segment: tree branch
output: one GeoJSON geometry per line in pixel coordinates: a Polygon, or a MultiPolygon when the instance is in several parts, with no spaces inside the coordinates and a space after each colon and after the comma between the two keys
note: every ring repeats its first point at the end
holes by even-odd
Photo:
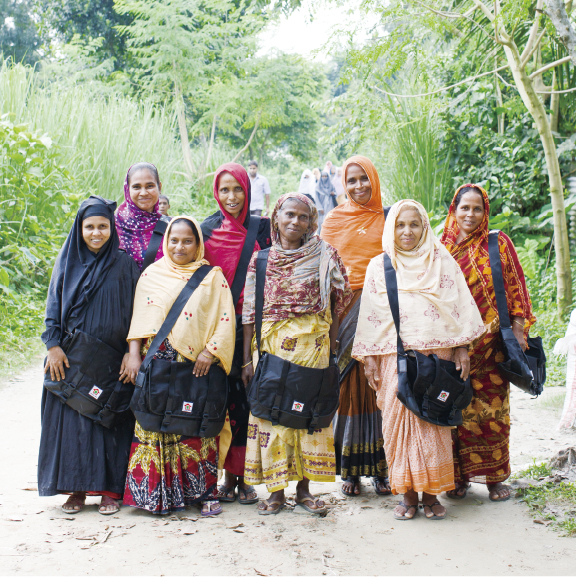
{"type": "Polygon", "coordinates": [[[479,0],[474,0],[474,3],[477,8],[481,10],[486,17],[493,23],[495,19],[494,15],[490,9],[482,2],[479,0]]]}
{"type": "Polygon", "coordinates": [[[569,6],[565,5],[564,0],[546,0],[546,5],[547,9],[546,14],[552,22],[558,34],[559,39],[566,48],[571,57],[573,65],[576,66],[576,31],[572,25],[568,13],[571,8],[571,1],[569,6]]]}
{"type": "Polygon", "coordinates": [[[231,162],[235,162],[250,145],[257,130],[259,125],[260,118],[260,114],[259,114],[254,126],[254,128],[247,142],[243,148],[239,150],[235,157],[234,158],[231,162]]]}
{"type": "Polygon", "coordinates": [[[470,15],[474,12],[475,8],[470,10],[466,13],[462,14],[454,12],[447,12],[439,11],[425,4],[419,0],[411,0],[414,2],[432,12],[442,17],[452,19],[456,19],[463,18],[468,20],[478,28],[485,34],[491,38],[492,38],[491,34],[483,27],[473,19],[470,15]]]}
{"type": "Polygon", "coordinates": [[[472,81],[482,77],[494,74],[500,71],[508,68],[508,65],[504,65],[496,69],[466,79],[457,83],[428,93],[412,95],[407,95],[392,93],[381,89],[374,85],[372,87],[380,92],[389,96],[394,96],[400,98],[412,98],[428,96],[436,94],[450,89],[472,81]]]}
{"type": "Polygon", "coordinates": [[[536,7],[535,18],[530,31],[529,38],[520,58],[521,62],[525,62],[530,58],[529,53],[533,53],[533,46],[535,41],[538,34],[538,30],[540,25],[540,21],[541,13],[543,5],[543,0],[538,0],[536,7]]]}
{"type": "MultiPolygon", "coordinates": [[[[544,28],[534,43],[529,53],[525,57],[521,56],[521,67],[525,67],[528,62],[536,50],[537,50],[540,43],[546,33],[548,29],[544,28]]],[[[523,53],[523,55],[526,51],[526,47],[523,53]]]]}
{"type": "Polygon", "coordinates": [[[571,62],[571,56],[567,56],[563,58],[551,63],[544,66],[538,70],[529,75],[530,80],[536,77],[549,70],[567,62],[571,62]]]}

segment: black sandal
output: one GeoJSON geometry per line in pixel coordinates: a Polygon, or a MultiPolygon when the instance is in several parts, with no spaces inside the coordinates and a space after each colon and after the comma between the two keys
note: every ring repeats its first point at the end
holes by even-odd
{"type": "Polygon", "coordinates": [[[399,515],[395,512],[393,512],[393,515],[396,520],[412,520],[417,516],[418,512],[418,505],[408,505],[403,501],[399,501],[398,505],[403,507],[407,510],[401,515],[399,515]],[[414,514],[410,517],[406,517],[406,514],[412,509],[414,509],[414,514]]]}
{"type": "Polygon", "coordinates": [[[452,490],[446,492],[446,497],[455,500],[459,500],[464,499],[467,495],[468,490],[469,490],[471,485],[469,484],[461,484],[456,488],[452,490]],[[457,493],[462,490],[464,490],[464,494],[459,494],[457,493]]]}
{"type": "Polygon", "coordinates": [[[238,486],[238,502],[242,505],[248,505],[258,503],[259,499],[254,488],[248,491],[245,489],[238,486]],[[250,499],[247,498],[247,494],[252,491],[256,496],[250,499]]]}
{"type": "Polygon", "coordinates": [[[435,502],[430,505],[424,504],[420,505],[424,510],[424,512],[426,519],[431,520],[442,520],[446,519],[447,514],[447,510],[443,515],[437,515],[434,513],[432,508],[435,506],[443,506],[437,499],[435,502]],[[429,508],[431,513],[433,514],[429,518],[426,514],[426,512],[425,508],[429,508]]]}
{"type": "Polygon", "coordinates": [[[370,478],[375,490],[376,495],[388,496],[392,494],[392,489],[386,489],[383,491],[378,488],[378,484],[381,483],[385,485],[389,486],[389,478],[377,477],[378,476],[370,478]]]}
{"type": "Polygon", "coordinates": [[[345,496],[346,497],[356,497],[360,496],[360,491],[357,495],[355,492],[356,485],[360,486],[359,477],[355,477],[349,476],[344,479],[343,478],[343,482],[352,483],[353,487],[352,489],[352,493],[346,493],[343,489],[341,484],[339,491],[340,490],[341,494],[345,496]]]}
{"type": "Polygon", "coordinates": [[[229,502],[231,503],[236,501],[237,496],[235,490],[236,486],[229,487],[225,485],[218,486],[218,493],[217,497],[218,501],[223,502],[229,502]],[[232,497],[229,497],[230,493],[233,493],[232,497]]]}

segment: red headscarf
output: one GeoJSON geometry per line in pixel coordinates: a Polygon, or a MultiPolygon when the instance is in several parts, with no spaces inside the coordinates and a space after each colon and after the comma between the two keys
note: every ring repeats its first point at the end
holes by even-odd
{"type": "MultiPolygon", "coordinates": [[[[211,265],[220,267],[230,285],[232,285],[241,254],[250,220],[250,211],[251,189],[250,180],[248,174],[242,165],[235,163],[226,163],[218,168],[215,174],[213,190],[215,198],[220,208],[222,214],[220,225],[212,229],[209,237],[205,244],[205,257],[211,265]],[[219,199],[218,190],[220,176],[225,172],[229,173],[237,180],[244,191],[246,196],[243,208],[239,216],[235,218],[225,210],[219,199]]],[[[239,315],[242,311],[243,291],[235,308],[239,315]]],[[[259,245],[256,241],[254,251],[261,250],[259,245]]],[[[203,222],[203,232],[205,227],[203,222]]]]}

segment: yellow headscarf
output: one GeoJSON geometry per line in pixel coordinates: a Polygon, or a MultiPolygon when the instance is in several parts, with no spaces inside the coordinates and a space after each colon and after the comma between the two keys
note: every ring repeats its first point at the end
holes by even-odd
{"type": "MultiPolygon", "coordinates": [[[[204,258],[204,244],[201,229],[194,217],[182,216],[173,218],[166,231],[163,242],[163,258],[149,266],[139,279],[136,290],[132,320],[127,340],[149,338],[155,335],[166,318],[174,302],[193,273],[205,264],[209,264],[204,258]],[[176,219],[185,219],[192,223],[198,232],[200,241],[195,260],[185,265],[178,265],[169,257],[168,244],[171,228],[176,219]]],[[[227,282],[220,268],[215,266],[193,293],[168,336],[169,342],[180,354],[194,362],[205,347],[218,359],[227,374],[230,370],[234,351],[235,337],[235,316],[232,296],[227,282]]]]}

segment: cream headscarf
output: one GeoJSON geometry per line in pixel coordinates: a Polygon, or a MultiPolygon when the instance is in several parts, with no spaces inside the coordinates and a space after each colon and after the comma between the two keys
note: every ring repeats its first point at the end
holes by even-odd
{"type": "MultiPolygon", "coordinates": [[[[193,217],[182,216],[173,218],[166,231],[163,242],[163,258],[149,266],[139,279],[136,290],[133,315],[129,333],[127,340],[148,338],[154,336],[160,328],[174,302],[193,273],[204,264],[210,264],[204,258],[204,244],[200,226],[193,217]],[[178,265],[171,259],[167,250],[171,227],[178,218],[190,221],[198,232],[200,241],[195,260],[186,265],[178,265]]],[[[168,336],[169,342],[180,354],[194,362],[205,346],[219,360],[226,373],[230,372],[235,342],[235,316],[232,296],[227,282],[220,268],[215,266],[193,293],[168,336]]]]}
{"type": "MultiPolygon", "coordinates": [[[[426,211],[422,205],[412,200],[402,200],[392,206],[385,224],[382,243],[384,251],[389,255],[396,271],[399,297],[400,321],[400,333],[406,349],[424,350],[462,346],[472,342],[484,333],[484,327],[480,313],[471,295],[460,267],[432,231],[426,211]],[[407,207],[414,208],[420,215],[423,225],[423,233],[418,245],[410,252],[397,247],[394,241],[396,221],[401,211],[407,207]]],[[[352,355],[356,358],[367,356],[395,353],[397,349],[397,336],[388,300],[384,274],[383,258],[382,254],[371,260],[368,266],[352,355]]]]}

